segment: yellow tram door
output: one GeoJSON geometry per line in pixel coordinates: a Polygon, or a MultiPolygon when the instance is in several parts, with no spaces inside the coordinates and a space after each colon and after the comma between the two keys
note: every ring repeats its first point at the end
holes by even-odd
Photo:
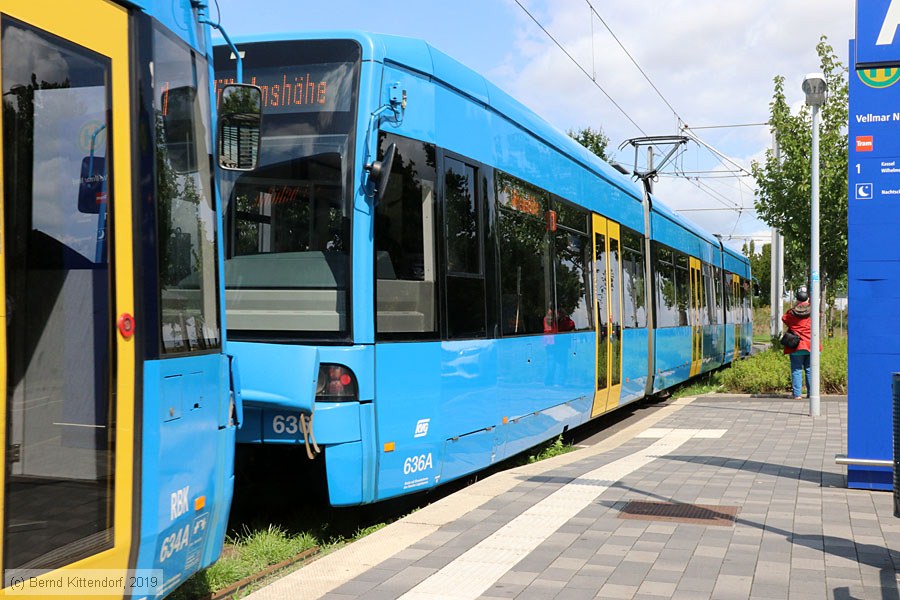
{"type": "Polygon", "coordinates": [[[620,226],[616,223],[594,214],[593,220],[594,295],[595,299],[594,305],[596,329],[596,371],[595,394],[591,416],[597,416],[618,406],[621,392],[622,357],[622,304],[620,226]]]}
{"type": "Polygon", "coordinates": [[[731,283],[732,291],[732,313],[734,320],[734,353],[733,357],[736,361],[740,356],[740,346],[742,334],[742,306],[740,294],[741,293],[740,278],[737,274],[732,274],[732,279],[731,283]]]}
{"type": "Polygon", "coordinates": [[[703,330],[700,312],[702,307],[701,297],[704,293],[701,272],[701,264],[698,258],[689,257],[690,280],[691,289],[690,296],[691,300],[690,321],[692,336],[692,344],[690,377],[694,377],[700,373],[702,367],[703,353],[703,330]]]}
{"type": "MultiPolygon", "coordinates": [[[[135,353],[133,339],[118,332],[117,321],[127,330],[134,313],[131,198],[132,178],[128,11],[105,0],[48,3],[31,0],[1,0],[0,11],[0,80],[2,87],[0,186],[0,298],[0,384],[6,388],[0,399],[0,447],[4,468],[0,470],[0,546],[3,581],[0,596],[21,592],[22,579],[47,571],[31,583],[52,586],[72,574],[92,578],[91,569],[124,575],[131,548],[133,486],[135,353]]],[[[65,583],[54,594],[67,597],[65,583]]]]}

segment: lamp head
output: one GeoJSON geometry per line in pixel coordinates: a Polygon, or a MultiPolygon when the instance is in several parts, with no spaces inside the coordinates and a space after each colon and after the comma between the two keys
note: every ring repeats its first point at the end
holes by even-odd
{"type": "Polygon", "coordinates": [[[806,104],[813,107],[820,107],[825,103],[827,87],[824,75],[821,73],[811,73],[806,75],[802,85],[802,89],[806,96],[806,104]]]}

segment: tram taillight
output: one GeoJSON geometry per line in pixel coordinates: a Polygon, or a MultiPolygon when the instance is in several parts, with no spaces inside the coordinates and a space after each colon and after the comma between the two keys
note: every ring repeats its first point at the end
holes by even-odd
{"type": "Polygon", "coordinates": [[[316,395],[316,401],[331,402],[352,401],[358,399],[358,389],[353,372],[345,366],[333,364],[320,364],[316,395]]]}

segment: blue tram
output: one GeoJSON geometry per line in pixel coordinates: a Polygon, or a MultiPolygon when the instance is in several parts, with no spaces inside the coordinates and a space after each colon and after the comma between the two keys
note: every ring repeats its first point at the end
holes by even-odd
{"type": "MultiPolygon", "coordinates": [[[[750,352],[749,262],[654,199],[644,199],[641,188],[475,73],[420,40],[351,32],[249,38],[238,42],[247,81],[262,87],[264,147],[255,171],[223,174],[220,181],[225,221],[225,276],[229,350],[240,358],[245,418],[238,443],[305,445],[310,458],[324,452],[329,498],[334,506],[367,503],[425,489],[482,469],[612,409],[665,389],[750,352]]],[[[233,81],[235,54],[226,47],[215,48],[217,87],[233,81]]]]}
{"type": "Polygon", "coordinates": [[[206,2],[146,0],[41,3],[27,0],[0,0],[0,80],[2,84],[2,213],[0,235],[2,241],[0,359],[0,445],[4,468],[0,470],[0,542],[3,577],[1,595],[27,595],[161,597],[198,569],[211,564],[221,552],[232,495],[234,445],[241,399],[233,393],[231,358],[224,353],[222,260],[213,168],[211,37],[203,22],[206,2]]]}

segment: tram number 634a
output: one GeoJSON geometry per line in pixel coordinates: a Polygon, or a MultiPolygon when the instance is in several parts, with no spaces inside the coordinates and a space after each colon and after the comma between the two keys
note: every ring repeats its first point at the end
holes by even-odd
{"type": "Polygon", "coordinates": [[[275,434],[279,434],[286,433],[290,435],[298,433],[299,429],[299,424],[298,417],[294,415],[290,415],[286,416],[282,415],[276,415],[272,421],[272,428],[275,434]]]}
{"type": "Polygon", "coordinates": [[[429,453],[407,458],[404,460],[403,471],[406,475],[422,471],[433,467],[432,453],[429,453]]]}
{"type": "Polygon", "coordinates": [[[161,546],[159,559],[161,564],[168,559],[175,553],[180,551],[188,545],[190,540],[190,535],[191,525],[188,524],[179,530],[171,534],[164,539],[161,546]]]}

